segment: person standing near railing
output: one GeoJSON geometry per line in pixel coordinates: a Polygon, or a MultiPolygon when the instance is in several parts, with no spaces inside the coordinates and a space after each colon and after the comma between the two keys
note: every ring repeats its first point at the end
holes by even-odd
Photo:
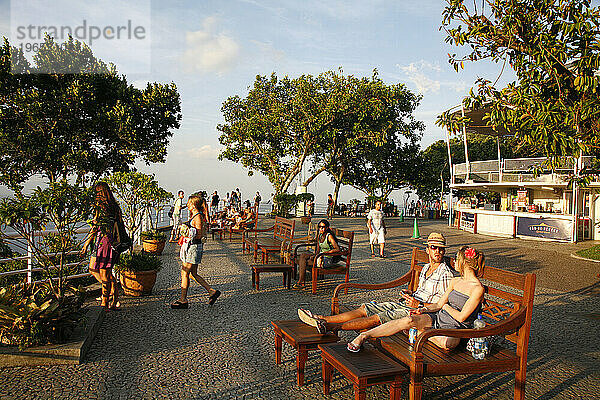
{"type": "Polygon", "coordinates": [[[183,207],[184,190],[178,191],[178,196],[175,201],[173,207],[172,224],[173,228],[172,229],[170,238],[170,242],[177,242],[179,233],[179,226],[181,223],[181,211],[183,207]]]}
{"type": "Polygon", "coordinates": [[[88,247],[93,240],[96,240],[90,259],[90,263],[89,267],[90,273],[102,284],[101,306],[111,310],[119,310],[119,303],[118,301],[119,293],[117,281],[112,272],[112,268],[119,260],[119,253],[112,247],[116,239],[115,227],[117,222],[122,222],[122,212],[111,191],[107,183],[103,182],[98,182],[95,186],[95,209],[94,218],[91,223],[92,227],[84,243],[80,254],[85,255],[88,247]]]}

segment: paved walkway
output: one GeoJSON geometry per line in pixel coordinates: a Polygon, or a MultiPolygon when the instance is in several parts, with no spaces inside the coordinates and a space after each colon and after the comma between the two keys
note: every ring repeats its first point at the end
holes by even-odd
{"type": "MultiPolygon", "coordinates": [[[[314,296],[307,291],[289,291],[282,288],[280,275],[261,275],[261,291],[252,291],[248,264],[251,258],[241,255],[240,244],[209,240],[200,273],[224,293],[213,307],[207,306],[207,295],[200,286],[192,286],[189,310],[171,310],[168,306],[179,294],[179,266],[174,245],[167,246],[154,295],[141,298],[123,297],[123,311],[108,313],[84,364],[77,366],[61,366],[0,369],[0,399],[63,399],[150,399],[154,398],[209,399],[348,399],[353,397],[352,388],[345,379],[335,376],[330,397],[322,396],[320,357],[314,352],[309,358],[306,371],[307,384],[300,389],[295,383],[295,359],[290,347],[284,344],[283,365],[274,365],[273,333],[269,321],[277,319],[293,319],[299,306],[327,314],[331,292],[341,277],[330,278],[314,296]]],[[[568,255],[575,249],[587,246],[493,238],[451,230],[439,221],[422,221],[419,232],[425,236],[434,229],[446,233],[454,254],[459,244],[468,243],[484,250],[488,257],[488,264],[518,271],[530,270],[539,274],[530,346],[526,393],[528,399],[600,399],[599,283],[600,264],[573,259],[568,255]]],[[[383,260],[369,258],[366,229],[362,219],[335,219],[333,225],[356,230],[358,234],[353,254],[352,281],[385,282],[408,271],[410,247],[421,242],[412,240],[412,221],[402,223],[391,221],[388,237],[390,258],[383,260]]],[[[513,399],[513,373],[461,376],[425,379],[425,397],[436,399],[513,399]]],[[[394,297],[398,294],[382,291],[372,297],[356,292],[350,294],[357,302],[394,297]]],[[[374,387],[367,390],[370,399],[387,399],[388,395],[386,388],[374,387]]],[[[345,332],[344,339],[351,339],[353,335],[345,332]]],[[[404,399],[407,395],[405,382],[403,389],[404,399]]]]}

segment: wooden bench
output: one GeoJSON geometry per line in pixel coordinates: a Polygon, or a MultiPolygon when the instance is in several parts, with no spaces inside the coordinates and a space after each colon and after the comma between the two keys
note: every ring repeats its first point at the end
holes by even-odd
{"type": "MultiPolygon", "coordinates": [[[[311,269],[311,284],[312,294],[316,294],[318,277],[324,275],[330,275],[335,274],[340,275],[345,275],[345,282],[349,282],[351,256],[352,252],[354,237],[354,232],[333,228],[331,228],[338,240],[338,244],[340,248],[341,252],[330,253],[326,254],[322,253],[318,253],[314,259],[311,269]],[[320,268],[316,267],[318,258],[319,259],[324,256],[336,256],[340,257],[340,260],[327,268],[320,268]]],[[[295,246],[294,255],[294,260],[298,260],[298,250],[300,247],[315,246],[313,251],[318,252],[318,244],[312,243],[295,246]]]]}
{"type": "MultiPolygon", "coordinates": [[[[420,334],[417,338],[413,346],[409,346],[407,335],[402,333],[388,337],[384,337],[371,341],[381,350],[410,368],[409,396],[411,400],[421,399],[422,393],[422,381],[424,376],[436,376],[515,371],[514,398],[523,400],[525,396],[525,389],[528,345],[536,278],[535,273],[521,274],[486,266],[482,279],[485,289],[484,303],[481,311],[488,324],[484,329],[455,329],[429,330],[420,334]],[[466,339],[495,335],[502,336],[516,345],[516,350],[497,344],[492,345],[489,355],[482,360],[475,360],[465,346],[466,339]],[[440,335],[456,337],[463,339],[458,347],[450,351],[443,350],[426,339],[440,335]]],[[[426,260],[426,253],[414,247],[412,255],[411,268],[407,274],[391,282],[372,285],[352,283],[341,284],[335,289],[332,301],[332,313],[338,313],[356,307],[340,305],[338,296],[341,290],[350,288],[371,289],[386,289],[405,284],[412,290],[416,289],[420,272],[422,268],[422,260],[426,260]]]]}
{"type": "Polygon", "coordinates": [[[258,252],[259,250],[262,255],[262,263],[264,264],[268,263],[269,254],[279,252],[283,241],[288,240],[292,240],[294,236],[295,222],[296,221],[280,217],[276,217],[275,223],[272,227],[264,229],[248,229],[243,232],[242,243],[242,249],[244,254],[246,249],[252,248],[254,252],[254,260],[256,263],[258,252]],[[274,232],[271,237],[266,237],[258,236],[258,233],[270,232],[274,232]]]}

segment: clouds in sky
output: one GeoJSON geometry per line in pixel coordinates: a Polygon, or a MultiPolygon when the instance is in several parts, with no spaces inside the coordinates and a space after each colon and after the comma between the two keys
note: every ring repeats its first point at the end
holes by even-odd
{"type": "Polygon", "coordinates": [[[240,47],[234,38],[223,31],[218,31],[218,18],[214,16],[210,16],[205,18],[202,25],[202,29],[195,31],[186,31],[186,47],[182,59],[186,72],[215,73],[221,73],[229,71],[236,65],[239,60],[240,52],[240,47]]]}
{"type": "Polygon", "coordinates": [[[405,66],[398,64],[396,65],[404,74],[406,78],[416,86],[418,92],[423,94],[430,93],[439,93],[442,87],[449,89],[458,93],[464,92],[469,86],[463,81],[452,80],[450,81],[445,81],[432,78],[432,76],[438,77],[443,73],[442,69],[438,63],[431,63],[421,59],[420,61],[411,63],[405,66]]]}
{"type": "Polygon", "coordinates": [[[202,160],[212,160],[216,161],[217,158],[220,152],[220,150],[210,145],[205,145],[198,147],[190,148],[184,151],[179,152],[177,153],[188,157],[193,159],[202,160]]]}

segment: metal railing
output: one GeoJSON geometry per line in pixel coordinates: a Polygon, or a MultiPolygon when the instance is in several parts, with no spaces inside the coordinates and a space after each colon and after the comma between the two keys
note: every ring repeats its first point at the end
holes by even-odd
{"type": "MultiPolygon", "coordinates": [[[[520,178],[528,180],[527,175],[533,175],[537,170],[547,177],[530,178],[536,180],[548,181],[548,178],[557,173],[564,174],[574,171],[574,158],[563,157],[555,161],[553,166],[555,171],[547,164],[548,158],[544,157],[538,157],[536,158],[524,158],[497,160],[473,161],[468,163],[453,164],[453,175],[456,177],[466,177],[471,174],[481,177],[481,174],[493,174],[494,180],[511,182],[515,180],[510,177],[519,174],[525,174],[526,176],[520,178]]],[[[582,161],[582,167],[591,167],[594,162],[592,156],[583,156],[582,161]]],[[[562,181],[558,176],[550,179],[551,180],[557,179],[562,181]]]]}
{"type": "MultiPolygon", "coordinates": [[[[36,240],[52,234],[59,233],[55,230],[45,230],[41,231],[34,231],[30,233],[29,240],[17,233],[11,234],[10,233],[2,235],[11,241],[15,241],[26,242],[12,247],[27,248],[26,254],[14,257],[0,259],[0,263],[5,263],[13,261],[27,260],[27,268],[9,271],[0,272],[0,278],[5,277],[22,274],[27,274],[27,283],[40,282],[33,280],[33,273],[46,271],[44,268],[39,267],[30,243],[35,243],[36,240]]],[[[156,228],[164,228],[170,226],[170,219],[167,214],[167,210],[171,205],[167,205],[158,215],[156,219],[156,228]]],[[[140,233],[151,228],[150,216],[146,213],[143,217],[141,227],[135,233],[133,238],[134,243],[140,244],[141,240],[140,233]]],[[[83,235],[89,233],[90,227],[83,224],[82,222],[82,226],[73,232],[78,235],[83,235]]],[[[73,279],[92,275],[88,272],[65,276],[65,279],[73,279]]],[[[87,259],[81,261],[64,264],[62,268],[87,264],[87,259]]],[[[59,265],[52,265],[47,270],[54,270],[60,267],[59,265]]],[[[60,255],[62,253],[50,253],[45,255],[51,257],[60,255]]],[[[64,253],[66,255],[78,254],[78,250],[64,253]]]]}

